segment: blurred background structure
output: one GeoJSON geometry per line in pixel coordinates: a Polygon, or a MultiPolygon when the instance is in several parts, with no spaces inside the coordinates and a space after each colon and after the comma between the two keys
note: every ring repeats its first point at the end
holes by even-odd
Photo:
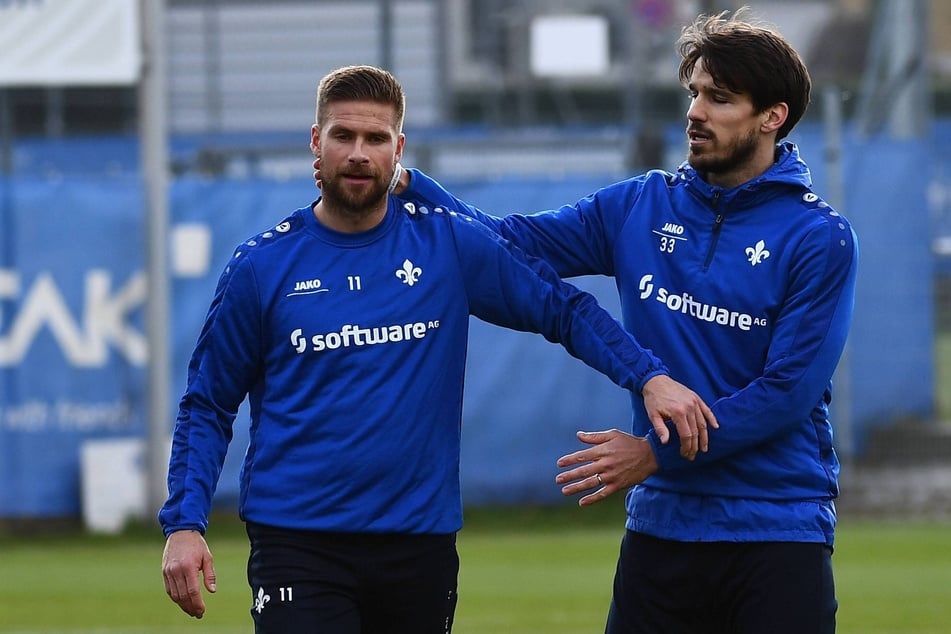
{"type": "MultiPolygon", "coordinates": [[[[951,39],[951,4],[938,0],[382,0],[0,0],[0,522],[82,517],[107,531],[128,514],[153,515],[161,485],[154,456],[165,455],[188,359],[221,269],[235,246],[316,197],[308,143],[317,81],[339,65],[366,63],[391,69],[408,93],[404,165],[422,167],[462,198],[496,214],[556,207],[651,166],[674,170],[683,159],[686,94],[677,82],[676,37],[696,15],[749,6],[754,17],[777,26],[803,55],[815,80],[813,104],[792,137],[814,172],[816,190],[853,221],[860,240],[861,260],[855,322],[847,351],[837,374],[834,420],[843,468],[842,506],[871,511],[951,513],[951,39]]],[[[553,482],[556,457],[575,449],[574,430],[629,426],[627,395],[543,339],[473,322],[464,425],[463,488],[467,504],[555,503],[562,499],[553,482]]],[[[241,412],[217,499],[222,508],[235,505],[238,465],[247,439],[246,412],[241,412]]],[[[582,278],[578,283],[618,310],[611,280],[582,278]]]]}

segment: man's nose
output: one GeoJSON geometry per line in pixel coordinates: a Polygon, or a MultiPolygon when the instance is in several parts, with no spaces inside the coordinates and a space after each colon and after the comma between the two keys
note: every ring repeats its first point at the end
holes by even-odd
{"type": "Polygon", "coordinates": [[[705,112],[699,98],[693,98],[691,100],[686,113],[687,119],[692,121],[703,120],[705,117],[705,112]]]}
{"type": "Polygon", "coordinates": [[[366,146],[364,142],[358,139],[353,143],[348,159],[353,162],[366,162],[369,160],[369,156],[366,150],[366,146]]]}

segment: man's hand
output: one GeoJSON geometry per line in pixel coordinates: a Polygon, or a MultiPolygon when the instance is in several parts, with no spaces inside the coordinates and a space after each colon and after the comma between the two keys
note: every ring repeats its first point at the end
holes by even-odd
{"type": "Polygon", "coordinates": [[[676,427],[681,443],[680,454],[689,460],[694,460],[698,451],[707,452],[709,444],[708,426],[717,429],[719,425],[714,414],[702,399],[690,389],[665,375],[657,375],[648,380],[642,389],[642,393],[649,418],[661,443],[668,442],[670,434],[665,421],[672,421],[676,427]]]}
{"type": "Polygon", "coordinates": [[[205,604],[202,596],[199,575],[203,577],[204,585],[208,592],[214,593],[216,589],[216,577],[211,553],[203,536],[198,531],[184,530],[175,532],[168,536],[163,556],[162,569],[165,589],[170,598],[188,615],[201,619],[205,611],[205,604]]]}
{"type": "Polygon", "coordinates": [[[563,456],[557,462],[558,467],[575,467],[557,474],[556,483],[563,485],[562,494],[568,496],[593,489],[598,490],[581,498],[579,502],[581,506],[590,505],[603,500],[615,492],[624,490],[643,481],[659,469],[649,441],[645,438],[636,437],[615,429],[598,432],[577,432],[578,439],[592,447],[563,456]]]}

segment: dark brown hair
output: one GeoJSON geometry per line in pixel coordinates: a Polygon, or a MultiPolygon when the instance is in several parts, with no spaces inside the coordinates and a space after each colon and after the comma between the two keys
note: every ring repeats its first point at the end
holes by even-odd
{"type": "Polygon", "coordinates": [[[385,70],[373,66],[363,65],[343,67],[333,71],[324,77],[319,84],[317,94],[316,120],[318,125],[322,125],[321,116],[329,104],[342,101],[369,101],[393,106],[396,113],[397,130],[401,132],[405,113],[405,96],[401,86],[394,76],[385,70]]]}
{"type": "Polygon", "coordinates": [[[677,44],[682,59],[679,68],[679,78],[682,84],[687,85],[698,61],[702,58],[704,67],[717,85],[735,92],[748,93],[758,113],[782,101],[789,107],[786,122],[777,132],[777,140],[784,138],[801,119],[810,101],[811,80],[802,59],[784,37],[775,30],[743,20],[745,8],[728,17],[728,11],[712,16],[700,15],[692,25],[684,27],[677,44]]]}

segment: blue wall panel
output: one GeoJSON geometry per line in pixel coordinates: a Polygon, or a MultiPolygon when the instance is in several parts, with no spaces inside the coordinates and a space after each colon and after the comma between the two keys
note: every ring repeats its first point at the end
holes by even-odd
{"type": "Polygon", "coordinates": [[[144,433],[143,385],[146,356],[142,310],[146,291],[142,265],[141,193],[138,181],[118,180],[98,183],[22,179],[1,184],[3,199],[0,251],[0,516],[40,517],[76,514],[79,509],[78,447],[84,440],[115,435],[140,435],[144,433]]]}

